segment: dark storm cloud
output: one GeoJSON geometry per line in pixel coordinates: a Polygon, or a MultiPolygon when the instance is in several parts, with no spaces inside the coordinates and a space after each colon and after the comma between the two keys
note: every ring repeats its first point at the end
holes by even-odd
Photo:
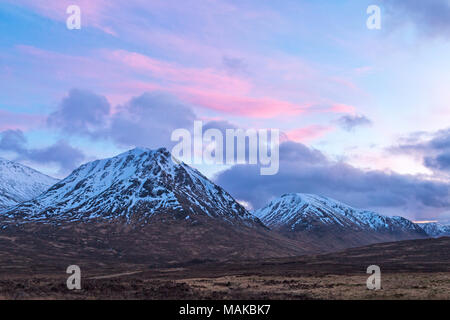
{"type": "Polygon", "coordinates": [[[0,133],[0,150],[5,151],[13,152],[17,155],[15,161],[26,160],[41,164],[57,164],[60,168],[60,173],[64,174],[68,173],[77,167],[85,158],[84,154],[79,150],[71,146],[66,142],[62,140],[50,146],[41,148],[27,148],[27,139],[21,130],[8,130],[0,133]]]}
{"type": "Polygon", "coordinates": [[[372,125],[372,121],[365,116],[363,115],[345,115],[338,119],[337,122],[340,127],[347,131],[351,131],[357,127],[365,126],[369,126],[372,125]]]}
{"type": "Polygon", "coordinates": [[[450,208],[450,184],[441,183],[424,180],[416,176],[387,173],[380,171],[365,171],[342,162],[338,162],[327,159],[321,152],[293,142],[281,143],[280,150],[280,169],[278,174],[273,176],[260,176],[258,166],[238,165],[217,175],[216,182],[232,193],[234,197],[250,202],[255,209],[264,205],[271,199],[291,192],[312,193],[331,197],[357,207],[364,208],[385,208],[387,212],[395,212],[399,214],[412,215],[418,213],[422,215],[439,210],[444,210],[450,208]]]}

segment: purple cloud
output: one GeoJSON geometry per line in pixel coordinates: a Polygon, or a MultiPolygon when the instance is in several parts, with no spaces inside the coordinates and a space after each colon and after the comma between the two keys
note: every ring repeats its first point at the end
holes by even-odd
{"type": "Polygon", "coordinates": [[[231,74],[247,73],[247,65],[245,61],[243,59],[234,57],[226,56],[222,57],[222,62],[226,70],[231,74]]]}
{"type": "Polygon", "coordinates": [[[193,123],[196,117],[190,106],[182,102],[170,95],[163,93],[144,93],[143,95],[133,98],[120,109],[122,110],[112,116],[110,127],[102,135],[109,137],[118,144],[124,146],[142,146],[154,148],[161,147],[168,147],[173,144],[170,140],[172,131],[179,128],[184,128],[189,129],[193,127],[193,123]]]}
{"type": "Polygon", "coordinates": [[[388,173],[373,170],[367,171],[359,169],[345,163],[330,160],[319,151],[307,147],[298,143],[289,142],[280,144],[280,170],[278,174],[273,176],[260,176],[258,166],[237,165],[217,176],[216,182],[230,192],[235,197],[251,203],[254,208],[261,207],[274,197],[278,197],[285,193],[298,192],[319,194],[337,199],[356,207],[379,210],[387,214],[402,214],[411,218],[435,218],[439,213],[450,209],[450,184],[424,180],[417,176],[388,173]]]}
{"type": "Polygon", "coordinates": [[[424,164],[428,167],[436,170],[445,171],[450,171],[450,152],[448,152],[439,155],[433,158],[434,157],[425,157],[424,162],[424,164]]]}
{"type": "Polygon", "coordinates": [[[113,113],[106,98],[93,92],[77,89],[72,89],[69,94],[59,105],[57,110],[48,117],[48,126],[58,129],[65,134],[87,136],[93,139],[101,139],[110,140],[120,147],[129,147],[142,146],[152,148],[169,147],[173,144],[170,140],[172,131],[179,128],[191,128],[196,117],[190,106],[180,101],[176,98],[168,94],[160,92],[146,93],[132,99],[123,105],[117,107],[117,111],[113,113]]]}
{"type": "Polygon", "coordinates": [[[429,36],[439,36],[450,37],[450,2],[446,0],[407,0],[383,0],[383,3],[395,21],[409,22],[415,25],[420,33],[429,36]]]}
{"type": "Polygon", "coordinates": [[[347,115],[340,117],[337,121],[340,127],[347,131],[351,131],[355,129],[357,127],[364,126],[368,126],[372,125],[372,121],[365,116],[363,115],[347,115]]]}
{"type": "Polygon", "coordinates": [[[404,139],[397,145],[389,148],[388,151],[395,153],[409,154],[421,158],[424,165],[438,174],[441,173],[450,173],[450,127],[449,129],[441,130],[434,133],[425,133],[427,132],[414,133],[404,139]]]}
{"type": "Polygon", "coordinates": [[[22,153],[26,149],[26,145],[27,141],[22,131],[18,129],[16,130],[6,130],[0,133],[0,150],[11,151],[18,153],[22,153]]]}
{"type": "Polygon", "coordinates": [[[106,98],[86,90],[72,89],[66,97],[60,103],[57,110],[48,117],[47,124],[51,127],[56,127],[67,133],[79,133],[91,135],[95,135],[101,127],[105,126],[110,112],[110,106],[106,98]]]}
{"type": "Polygon", "coordinates": [[[71,146],[65,141],[61,140],[50,146],[42,148],[27,148],[27,139],[21,130],[7,130],[0,133],[0,150],[4,151],[13,152],[16,154],[16,161],[26,160],[41,164],[57,164],[60,168],[60,174],[67,174],[78,166],[85,158],[83,152],[71,146]]]}

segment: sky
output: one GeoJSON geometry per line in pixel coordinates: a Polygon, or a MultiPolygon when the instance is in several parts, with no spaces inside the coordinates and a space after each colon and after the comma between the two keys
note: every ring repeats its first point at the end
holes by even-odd
{"type": "Polygon", "coordinates": [[[334,198],[360,208],[375,210],[388,215],[401,215],[417,221],[432,220],[450,223],[450,41],[450,1],[446,0],[291,0],[276,1],[192,0],[181,1],[173,0],[65,0],[55,1],[33,0],[3,0],[0,4],[0,156],[23,163],[55,177],[63,178],[83,162],[112,156],[137,146],[150,148],[171,147],[170,134],[176,128],[192,129],[194,120],[201,120],[206,126],[218,128],[277,128],[284,134],[280,150],[280,172],[267,178],[259,175],[257,165],[215,166],[200,165],[199,169],[250,208],[258,208],[274,198],[288,192],[316,193],[334,198]],[[81,29],[69,30],[66,25],[68,5],[78,5],[81,11],[81,29]],[[381,8],[381,29],[369,29],[366,23],[370,4],[381,8]]]}

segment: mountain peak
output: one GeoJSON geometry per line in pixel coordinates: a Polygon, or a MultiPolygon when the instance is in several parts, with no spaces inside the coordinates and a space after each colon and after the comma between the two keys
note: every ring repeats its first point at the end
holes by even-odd
{"type": "Polygon", "coordinates": [[[140,156],[145,154],[149,155],[154,154],[164,155],[166,157],[170,157],[171,155],[170,151],[167,148],[163,147],[155,149],[152,149],[144,147],[136,147],[134,148],[117,155],[116,157],[120,158],[121,157],[125,157],[131,155],[140,156]]]}
{"type": "Polygon", "coordinates": [[[291,201],[295,201],[295,200],[299,201],[308,202],[326,202],[343,205],[346,205],[341,202],[337,200],[324,196],[315,194],[307,193],[285,193],[287,194],[283,194],[280,198],[277,199],[290,199],[291,201]]]}
{"type": "Polygon", "coordinates": [[[19,163],[2,158],[0,158],[0,209],[16,205],[21,202],[32,199],[48,189],[51,185],[55,184],[58,180],[48,176],[33,169],[19,163]]]}
{"type": "Polygon", "coordinates": [[[165,147],[154,150],[143,148],[135,148],[111,158],[93,161],[85,164],[74,171],[66,178],[55,185],[39,197],[8,212],[11,217],[20,215],[27,219],[40,220],[49,218],[56,220],[79,220],[124,218],[128,220],[147,220],[158,214],[167,214],[175,218],[190,219],[200,215],[219,218],[228,221],[239,221],[252,224],[258,221],[251,215],[224,190],[210,181],[198,171],[183,163],[174,162],[169,151],[165,147]]]}

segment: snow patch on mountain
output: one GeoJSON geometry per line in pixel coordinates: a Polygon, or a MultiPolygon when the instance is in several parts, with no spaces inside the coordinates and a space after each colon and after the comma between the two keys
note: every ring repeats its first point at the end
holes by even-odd
{"type": "Polygon", "coordinates": [[[17,204],[31,199],[41,194],[58,181],[58,180],[48,176],[28,167],[18,163],[0,158],[0,211],[17,204]]]}
{"type": "Polygon", "coordinates": [[[444,225],[439,223],[433,222],[429,223],[418,223],[419,226],[431,237],[435,238],[445,236],[450,236],[450,225],[444,225]]]}
{"type": "Polygon", "coordinates": [[[414,223],[402,217],[387,217],[371,211],[355,209],[336,200],[321,196],[310,194],[293,193],[286,194],[274,200],[264,207],[258,210],[254,211],[254,215],[262,220],[261,221],[270,227],[279,227],[286,226],[294,230],[311,230],[319,226],[338,226],[343,228],[347,228],[363,230],[384,231],[406,231],[421,232],[421,229],[414,223]]]}
{"type": "Polygon", "coordinates": [[[173,159],[169,151],[164,148],[153,150],[142,148],[136,148],[112,158],[94,161],[83,165],[66,178],[56,184],[45,193],[37,198],[20,205],[7,212],[10,217],[21,217],[25,219],[39,221],[51,219],[78,220],[87,220],[99,218],[105,219],[118,218],[145,220],[159,213],[168,213],[181,219],[191,220],[198,214],[204,214],[210,217],[218,217],[230,222],[240,221],[251,225],[260,222],[238,203],[224,190],[210,181],[195,169],[173,159]]]}

